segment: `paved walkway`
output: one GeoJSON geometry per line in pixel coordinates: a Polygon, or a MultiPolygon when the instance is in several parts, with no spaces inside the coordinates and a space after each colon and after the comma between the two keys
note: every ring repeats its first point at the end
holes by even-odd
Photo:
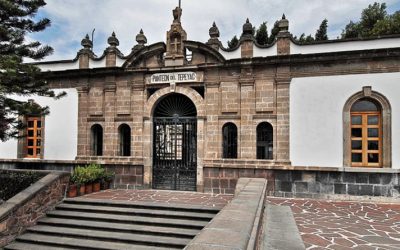
{"type": "Polygon", "coordinates": [[[358,249],[362,250],[379,249],[400,249],[400,204],[383,204],[371,203],[349,202],[341,202],[305,199],[288,199],[274,198],[270,197],[268,201],[272,204],[290,206],[294,216],[301,235],[307,249],[358,249]]]}
{"type": "MultiPolygon", "coordinates": [[[[386,204],[353,202],[331,201],[304,199],[286,199],[270,197],[267,200],[272,204],[279,205],[290,206],[302,238],[307,249],[319,250],[320,249],[345,250],[349,249],[372,250],[400,250],[400,204],[386,204]]],[[[221,208],[227,204],[233,197],[233,195],[209,194],[190,192],[173,191],[151,190],[106,190],[98,193],[94,193],[82,196],[89,199],[102,199],[166,203],[198,205],[221,208]]]]}
{"type": "Polygon", "coordinates": [[[199,205],[207,207],[212,207],[221,208],[225,206],[233,197],[233,195],[219,194],[214,194],[190,192],[176,191],[154,190],[117,190],[111,189],[103,191],[96,193],[88,194],[82,197],[96,199],[122,200],[131,201],[138,201],[145,202],[183,204],[195,205],[199,205]]]}

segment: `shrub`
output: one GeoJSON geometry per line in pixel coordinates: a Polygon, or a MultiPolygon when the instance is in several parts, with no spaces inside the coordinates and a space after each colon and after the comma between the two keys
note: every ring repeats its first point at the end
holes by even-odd
{"type": "Polygon", "coordinates": [[[20,171],[0,171],[0,200],[6,201],[36,182],[40,179],[46,175],[38,172],[28,171],[24,172],[20,171]]]}

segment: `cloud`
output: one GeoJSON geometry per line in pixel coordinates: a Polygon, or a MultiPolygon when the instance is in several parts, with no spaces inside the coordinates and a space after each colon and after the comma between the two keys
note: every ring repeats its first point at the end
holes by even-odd
{"type": "MultiPolygon", "coordinates": [[[[166,32],[169,28],[172,21],[172,9],[177,5],[179,1],[153,0],[141,1],[129,0],[48,0],[46,7],[41,10],[40,15],[52,19],[52,26],[41,33],[32,35],[33,39],[39,40],[54,47],[55,53],[46,60],[72,59],[76,56],[76,52],[81,48],[80,43],[81,39],[95,28],[94,49],[97,55],[101,55],[107,45],[107,38],[114,30],[120,42],[119,49],[126,55],[130,53],[132,47],[136,44],[135,37],[142,27],[150,44],[166,40],[166,32]]],[[[220,40],[224,43],[235,35],[241,35],[242,26],[248,16],[254,26],[259,26],[263,21],[267,21],[270,29],[275,21],[279,19],[285,13],[290,22],[290,30],[293,34],[298,36],[302,33],[309,34],[314,34],[323,19],[327,17],[329,25],[328,31],[330,38],[335,38],[340,35],[341,31],[350,20],[358,21],[362,9],[374,2],[369,0],[337,0],[332,3],[324,0],[217,0],[188,1],[182,0],[182,6],[183,10],[182,23],[188,34],[188,39],[205,42],[209,39],[208,31],[213,21],[217,22],[221,35],[220,40]]],[[[398,0],[388,0],[384,1],[378,0],[378,2],[386,2],[390,8],[398,4],[398,0]]]]}

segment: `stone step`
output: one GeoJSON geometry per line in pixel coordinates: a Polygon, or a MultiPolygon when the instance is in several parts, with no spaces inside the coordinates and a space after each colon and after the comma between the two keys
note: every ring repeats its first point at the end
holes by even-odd
{"type": "Polygon", "coordinates": [[[206,213],[217,214],[220,210],[220,208],[214,207],[184,204],[157,203],[132,201],[131,202],[127,201],[106,200],[98,199],[76,198],[70,198],[64,200],[63,204],[85,204],[95,206],[123,207],[130,208],[137,208],[150,209],[163,210],[182,211],[200,213],[206,213]]]}
{"type": "Polygon", "coordinates": [[[134,208],[118,207],[111,207],[106,205],[108,204],[95,206],[88,204],[61,204],[56,207],[57,210],[70,211],[90,212],[99,213],[117,214],[124,215],[135,215],[148,217],[167,218],[173,218],[184,219],[197,220],[210,221],[215,215],[215,213],[202,213],[182,211],[161,210],[155,209],[134,208]]]}
{"type": "Polygon", "coordinates": [[[136,244],[141,245],[158,246],[178,248],[184,248],[188,243],[191,239],[184,239],[166,236],[159,236],[155,237],[152,235],[137,234],[133,233],[119,232],[117,228],[115,232],[105,231],[86,229],[81,229],[62,227],[45,226],[39,225],[28,229],[28,232],[37,234],[46,235],[51,235],[55,236],[64,237],[83,238],[93,240],[113,242],[115,241],[123,243],[136,244]]]}
{"type": "Polygon", "coordinates": [[[38,225],[58,226],[62,227],[79,228],[84,228],[96,230],[111,231],[129,232],[134,233],[139,233],[151,235],[168,235],[172,237],[190,238],[190,239],[197,235],[199,231],[198,229],[186,229],[180,228],[164,227],[145,225],[140,225],[120,223],[104,222],[84,220],[82,219],[78,220],[72,219],[56,218],[44,217],[38,221],[38,225]]]}
{"type": "MultiPolygon", "coordinates": [[[[113,242],[101,241],[85,239],[70,237],[64,237],[45,235],[27,233],[22,235],[17,238],[17,242],[21,242],[25,243],[42,245],[77,249],[100,250],[128,250],[132,249],[139,250],[164,249],[172,249],[172,247],[145,246],[141,245],[129,244],[117,242],[113,242]]],[[[28,247],[27,249],[32,249],[28,247]]]]}
{"type": "Polygon", "coordinates": [[[73,211],[65,211],[55,210],[47,213],[47,216],[50,217],[74,219],[91,220],[97,221],[116,222],[130,224],[153,225],[160,226],[181,228],[198,229],[200,230],[209,222],[201,221],[186,220],[180,219],[158,218],[154,218],[139,216],[115,215],[103,213],[92,213],[73,211]]]}
{"type": "Polygon", "coordinates": [[[4,247],[4,250],[71,250],[71,248],[67,248],[51,246],[46,245],[34,244],[19,242],[14,242],[4,247]]]}

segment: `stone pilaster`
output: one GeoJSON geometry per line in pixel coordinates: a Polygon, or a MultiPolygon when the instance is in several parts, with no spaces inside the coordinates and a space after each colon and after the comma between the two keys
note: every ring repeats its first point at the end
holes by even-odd
{"type": "Polygon", "coordinates": [[[89,156],[90,154],[90,132],[88,127],[87,126],[88,109],[89,103],[89,98],[88,94],[89,92],[89,88],[85,86],[86,87],[79,87],[77,88],[78,96],[78,132],[77,151],[77,156],[89,156]]]}
{"type": "Polygon", "coordinates": [[[119,138],[117,129],[114,120],[115,116],[115,110],[116,88],[115,77],[107,77],[106,82],[104,89],[104,121],[103,134],[104,132],[103,139],[103,156],[118,156],[118,138],[119,138]]]}
{"type": "MultiPolygon", "coordinates": [[[[277,75],[279,76],[275,79],[276,83],[276,96],[277,94],[276,103],[277,123],[276,134],[275,138],[277,143],[276,154],[276,160],[279,161],[290,162],[290,156],[289,149],[290,151],[289,142],[290,137],[289,116],[289,105],[290,99],[289,95],[290,89],[290,82],[291,80],[288,76],[284,77],[277,75]]],[[[289,69],[284,67],[283,71],[288,75],[289,73],[289,69]]],[[[278,68],[278,72],[279,71],[283,70],[278,68]]]]}
{"type": "Polygon", "coordinates": [[[240,159],[256,159],[256,150],[255,146],[256,136],[256,132],[255,127],[253,123],[253,115],[255,112],[255,102],[254,79],[240,79],[240,114],[241,119],[240,128],[240,154],[238,154],[240,159]]]}
{"type": "Polygon", "coordinates": [[[222,132],[222,127],[219,127],[218,117],[220,110],[220,100],[219,83],[215,82],[209,82],[205,83],[206,87],[206,97],[207,121],[205,130],[205,134],[207,134],[207,139],[205,143],[206,152],[205,154],[205,158],[210,159],[216,159],[222,156],[222,148],[221,150],[222,143],[220,139],[220,135],[222,132]]]}

